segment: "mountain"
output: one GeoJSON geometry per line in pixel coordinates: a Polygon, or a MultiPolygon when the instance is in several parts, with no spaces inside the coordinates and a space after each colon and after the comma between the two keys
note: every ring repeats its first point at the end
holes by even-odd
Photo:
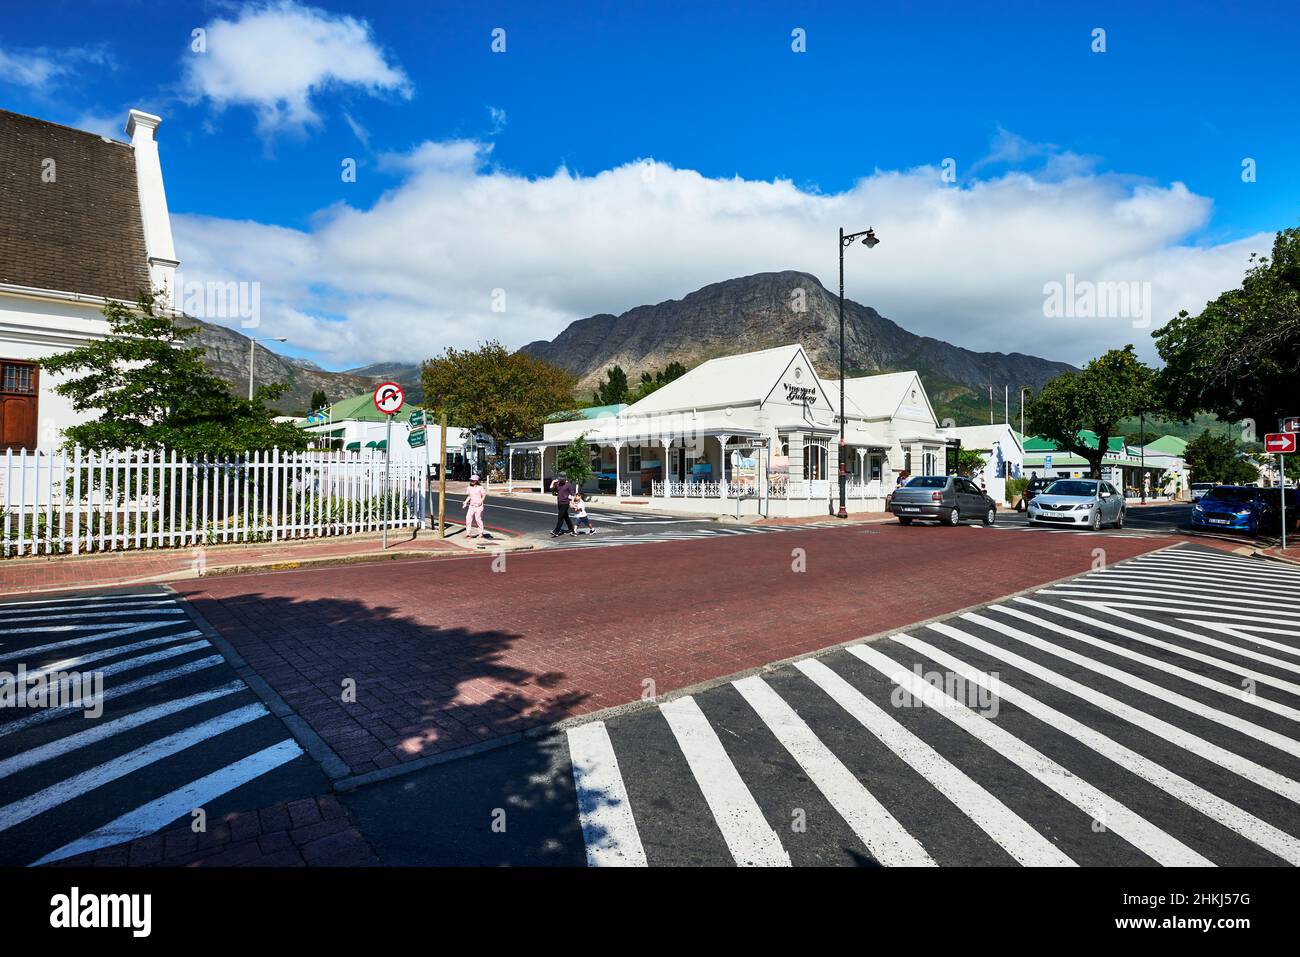
{"type": "MultiPolygon", "coordinates": [[[[578,376],[582,388],[589,391],[615,363],[635,382],[642,371],[654,371],[675,360],[689,367],[718,356],[801,342],[821,375],[838,374],[838,300],[816,277],[804,272],[783,271],[736,278],[708,285],[680,299],[634,308],[618,316],[603,313],[573,322],[553,340],[526,344],[521,350],[559,366],[578,376]]],[[[939,418],[952,417],[959,425],[988,422],[988,385],[993,384],[995,406],[1001,407],[1003,385],[1011,386],[1013,407],[1019,409],[1015,389],[1022,385],[1037,391],[1043,384],[1073,366],[1020,353],[976,352],[933,338],[914,335],[870,307],[845,300],[845,354],[848,373],[859,375],[916,369],[921,374],[939,418]]]]}
{"type": "MultiPolygon", "coordinates": [[[[268,344],[259,342],[255,353],[254,385],[281,383],[289,388],[271,407],[284,414],[300,414],[308,410],[312,393],[319,389],[333,402],[372,390],[375,384],[390,377],[407,387],[408,402],[420,401],[419,365],[389,363],[341,372],[326,371],[307,359],[282,356],[267,348],[268,344]]],[[[187,345],[204,347],[204,363],[239,395],[246,395],[248,387],[250,339],[236,330],[187,317],[176,320],[178,325],[197,328],[195,334],[188,339],[187,345]]]]}

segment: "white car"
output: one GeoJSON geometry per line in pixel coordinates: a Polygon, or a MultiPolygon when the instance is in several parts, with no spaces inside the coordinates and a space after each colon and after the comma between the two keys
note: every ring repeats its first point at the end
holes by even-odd
{"type": "Polygon", "coordinates": [[[1104,525],[1112,524],[1117,528],[1123,528],[1125,516],[1125,499],[1110,483],[1096,480],[1063,479],[1054,482],[1029,503],[1027,517],[1030,525],[1047,524],[1088,528],[1097,532],[1104,525]]]}

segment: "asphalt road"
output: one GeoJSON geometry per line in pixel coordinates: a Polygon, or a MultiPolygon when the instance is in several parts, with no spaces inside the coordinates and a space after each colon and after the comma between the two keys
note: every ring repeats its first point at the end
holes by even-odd
{"type": "MultiPolygon", "coordinates": [[[[598,536],[624,537],[641,535],[648,531],[701,531],[718,529],[719,523],[709,518],[697,518],[658,515],[634,508],[588,507],[589,516],[598,536]]],[[[557,510],[553,502],[543,502],[489,495],[484,516],[485,525],[490,530],[494,528],[521,535],[546,537],[556,526],[557,510]]],[[[463,494],[447,492],[446,514],[452,521],[463,522],[463,494]]]]}
{"type": "Polygon", "coordinates": [[[856,865],[1249,866],[1300,862],[1300,571],[1185,544],[867,644],[858,644],[504,748],[367,787],[343,797],[385,864],[568,865],[856,865]]]}

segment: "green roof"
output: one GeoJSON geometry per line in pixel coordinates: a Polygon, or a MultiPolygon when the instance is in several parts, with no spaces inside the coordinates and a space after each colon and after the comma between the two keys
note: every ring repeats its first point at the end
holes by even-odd
{"type": "Polygon", "coordinates": [[[552,422],[565,421],[591,420],[598,418],[616,416],[628,407],[626,403],[618,403],[579,409],[557,413],[548,420],[552,422]]]}
{"type": "Polygon", "coordinates": [[[1145,446],[1145,451],[1180,457],[1184,456],[1188,441],[1179,437],[1167,434],[1145,446]]]}
{"type": "MultiPolygon", "coordinates": [[[[378,411],[373,402],[373,397],[371,393],[363,393],[338,402],[329,407],[327,414],[327,421],[337,422],[350,420],[354,421],[381,422],[385,421],[386,416],[378,411]]],[[[306,427],[307,423],[300,423],[300,427],[306,427]]]]}
{"type": "MultiPolygon", "coordinates": [[[[1059,447],[1055,442],[1040,436],[1030,436],[1025,438],[1023,445],[1025,452],[1049,452],[1060,451],[1059,447]]],[[[1083,444],[1095,449],[1098,443],[1098,435],[1092,430],[1081,430],[1078,434],[1083,444]]],[[[1111,436],[1108,441],[1107,451],[1123,453],[1125,447],[1124,436],[1111,436]]]]}

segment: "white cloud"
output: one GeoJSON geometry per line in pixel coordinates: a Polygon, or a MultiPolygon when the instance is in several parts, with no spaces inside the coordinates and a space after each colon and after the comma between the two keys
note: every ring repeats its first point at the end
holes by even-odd
{"type": "Polygon", "coordinates": [[[554,336],[574,319],[682,296],[708,283],[757,272],[793,269],[811,272],[833,290],[836,277],[836,229],[874,226],[882,242],[874,250],[855,245],[846,252],[847,294],[913,331],[981,351],[1019,351],[1077,363],[1131,341],[1153,359],[1150,333],[1184,307],[1195,311],[1216,294],[1239,283],[1250,252],[1269,248],[1271,235],[1203,247],[1188,243],[1210,220],[1211,202],[1177,182],[1166,186],[1115,174],[1006,173],[956,186],[943,183],[938,167],[874,172],[839,194],[808,191],[783,180],[714,179],[652,161],[636,161],[587,177],[562,170],[532,179],[491,166],[490,146],[472,140],[422,144],[408,153],[380,158],[401,180],[367,209],[338,205],[319,211],[305,231],[194,215],[174,217],[186,277],[262,281],[265,335],[284,335],[336,368],[383,360],[417,361],[442,350],[497,337],[510,346],[554,336]],[[1077,280],[1151,283],[1151,326],[1135,327],[1132,317],[1044,318],[1044,284],[1065,281],[1069,273],[1077,280]],[[505,312],[493,311],[493,292],[505,292],[505,312]]]}
{"type": "Polygon", "coordinates": [[[312,100],[330,87],[355,87],[371,94],[394,93],[409,97],[412,85],[401,67],[390,62],[384,50],[378,45],[366,21],[298,4],[290,0],[243,5],[233,19],[216,19],[206,25],[204,52],[186,51],[184,63],[184,87],[193,100],[207,99],[219,109],[232,105],[248,106],[255,111],[262,134],[291,130],[300,132],[321,122],[312,100]]]}
{"type": "Polygon", "coordinates": [[[103,48],[82,47],[59,49],[41,47],[25,51],[0,49],[0,83],[22,87],[35,91],[42,92],[79,72],[87,65],[113,67],[113,60],[103,48]]]}

